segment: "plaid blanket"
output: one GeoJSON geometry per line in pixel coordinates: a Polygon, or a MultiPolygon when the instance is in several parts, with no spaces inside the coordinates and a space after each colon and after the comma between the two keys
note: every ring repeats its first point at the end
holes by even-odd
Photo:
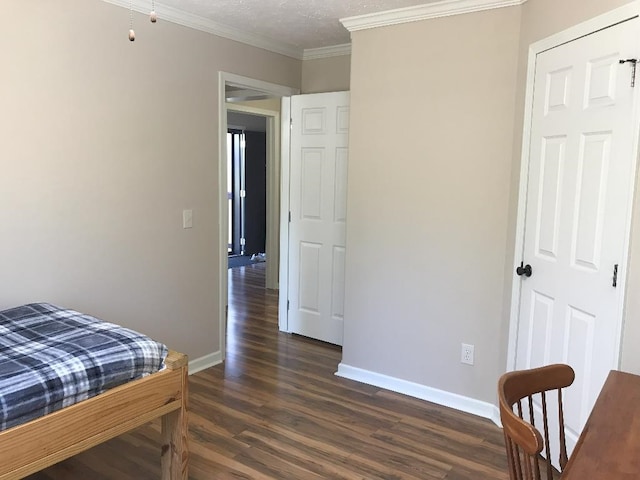
{"type": "Polygon", "coordinates": [[[167,353],[167,347],[136,332],[71,310],[67,310],[45,303],[37,303],[0,311],[0,431],[94,396],[108,389],[160,370],[167,353]]]}

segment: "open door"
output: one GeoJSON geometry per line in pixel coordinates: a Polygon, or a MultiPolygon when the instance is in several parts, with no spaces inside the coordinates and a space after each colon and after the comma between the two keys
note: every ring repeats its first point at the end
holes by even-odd
{"type": "Polygon", "coordinates": [[[343,318],[346,208],[349,114],[349,91],[319,94],[291,96],[291,125],[289,179],[289,204],[287,286],[287,331],[335,344],[341,345],[343,340],[343,318]]]}

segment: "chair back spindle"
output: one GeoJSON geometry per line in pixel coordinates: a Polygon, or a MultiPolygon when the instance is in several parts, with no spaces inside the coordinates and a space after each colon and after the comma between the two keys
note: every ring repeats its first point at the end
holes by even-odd
{"type": "Polygon", "coordinates": [[[509,372],[500,377],[498,388],[501,420],[503,425],[510,480],[552,480],[559,477],[568,461],[564,428],[564,415],[562,399],[562,389],[571,385],[576,377],[573,370],[569,365],[557,364],[534,369],[509,372]],[[556,405],[548,405],[548,392],[552,392],[557,390],[557,400],[558,424],[557,441],[549,419],[550,411],[556,405]],[[552,466],[553,450],[557,447],[559,471],[552,466]],[[542,434],[536,424],[536,414],[541,418],[542,434]],[[544,464],[541,469],[540,462],[544,464]],[[524,416],[527,409],[528,415],[524,416]]]}

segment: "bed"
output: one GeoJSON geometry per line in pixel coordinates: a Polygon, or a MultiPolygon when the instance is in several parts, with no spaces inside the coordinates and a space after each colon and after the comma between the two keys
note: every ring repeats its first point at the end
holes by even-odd
{"type": "Polygon", "coordinates": [[[20,479],[155,419],[161,417],[162,430],[161,467],[163,480],[186,480],[188,459],[187,438],[187,357],[137,333],[77,312],[42,303],[26,305],[0,312],[0,480],[20,479]]]}

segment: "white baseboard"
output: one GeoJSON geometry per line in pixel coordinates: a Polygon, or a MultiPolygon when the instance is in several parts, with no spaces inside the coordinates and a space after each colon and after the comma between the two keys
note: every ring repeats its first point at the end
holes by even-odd
{"type": "Polygon", "coordinates": [[[489,419],[500,426],[499,411],[495,405],[457,394],[448,392],[419,384],[340,363],[336,375],[345,378],[353,380],[417,398],[472,414],[489,419]]]}
{"type": "Polygon", "coordinates": [[[497,406],[493,406],[494,411],[492,416],[490,419],[500,428],[502,428],[502,425],[500,417],[500,412],[498,407],[497,406]]]}
{"type": "Polygon", "coordinates": [[[189,375],[197,373],[208,368],[222,363],[222,356],[220,351],[218,351],[189,361],[189,375]]]}

